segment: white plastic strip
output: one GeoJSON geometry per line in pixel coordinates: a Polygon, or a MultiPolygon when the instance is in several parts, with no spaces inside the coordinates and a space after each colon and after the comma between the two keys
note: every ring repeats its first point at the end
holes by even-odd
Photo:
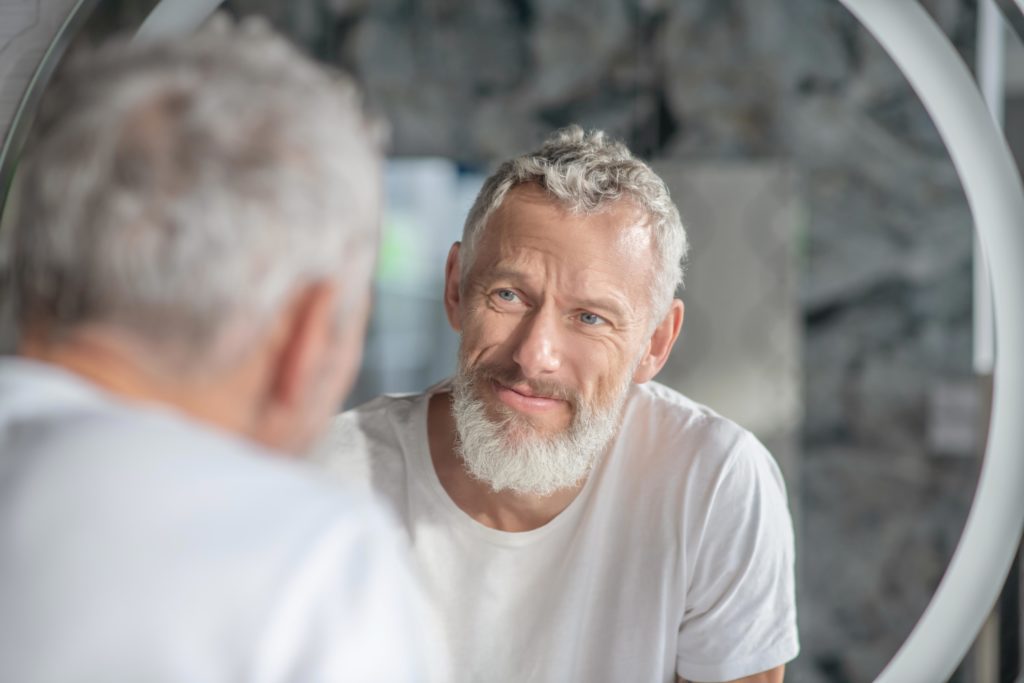
{"type": "Polygon", "coordinates": [[[1019,298],[1024,294],[1024,198],[1020,177],[1007,147],[966,68],[950,43],[920,5],[910,0],[841,0],[879,41],[912,84],[933,119],[949,151],[967,195],[981,243],[989,259],[996,324],[996,353],[994,399],[987,451],[975,497],[963,535],[934,598],[902,648],[877,680],[882,683],[932,683],[947,680],[966,652],[996,600],[1014,556],[1024,521],[1024,368],[1024,305],[1019,298]]]}
{"type": "Polygon", "coordinates": [[[978,9],[978,17],[976,73],[979,89],[997,124],[1001,127],[1004,116],[1004,100],[1006,27],[1002,16],[994,0],[979,0],[978,9]]]}
{"type": "MultiPolygon", "coordinates": [[[[980,0],[978,7],[978,21],[976,71],[979,86],[983,97],[998,126],[1002,127],[1004,114],[1005,53],[1006,29],[1002,16],[994,0],[980,0]]],[[[984,375],[991,374],[994,364],[994,327],[989,270],[979,239],[975,235],[973,261],[973,366],[976,373],[984,375]]]]}
{"type": "Polygon", "coordinates": [[[138,30],[135,36],[135,40],[150,40],[186,34],[196,30],[221,5],[221,0],[161,0],[157,6],[152,10],[138,30]]]}

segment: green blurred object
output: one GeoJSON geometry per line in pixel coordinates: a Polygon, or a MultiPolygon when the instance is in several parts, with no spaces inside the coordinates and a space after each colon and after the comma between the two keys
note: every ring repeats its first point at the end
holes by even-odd
{"type": "Polygon", "coordinates": [[[376,276],[377,283],[383,285],[410,285],[422,281],[424,264],[422,257],[423,250],[420,242],[424,229],[412,216],[405,212],[389,210],[383,219],[381,244],[376,276]]]}

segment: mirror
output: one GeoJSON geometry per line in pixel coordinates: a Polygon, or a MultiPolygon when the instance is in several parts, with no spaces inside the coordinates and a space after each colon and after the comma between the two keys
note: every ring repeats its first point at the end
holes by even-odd
{"type": "MultiPolygon", "coordinates": [[[[221,8],[236,15],[262,14],[316,57],[355,72],[394,127],[378,294],[364,367],[352,404],[386,391],[417,391],[452,372],[457,341],[444,321],[440,298],[443,259],[482,180],[497,162],[535,145],[547,132],[569,123],[606,129],[652,162],[672,189],[693,244],[686,292],[687,320],[680,343],[659,380],[752,428],[782,463],[797,524],[802,655],[788,667],[787,680],[815,683],[870,680],[878,674],[907,637],[938,584],[960,537],[979,476],[992,385],[972,369],[972,216],[950,156],[925,108],[886,52],[841,4],[824,2],[748,3],[708,0],[577,3],[311,0],[229,0],[221,8]]],[[[977,46],[975,3],[926,2],[930,14],[969,62],[977,46]]],[[[95,38],[140,24],[156,3],[102,0],[78,31],[95,38]]],[[[951,680],[971,683],[990,662],[981,648],[966,659],[951,680]]],[[[1008,117],[1024,117],[1022,88],[1008,91],[1008,117]]],[[[997,667],[1018,672],[1020,647],[1007,646],[997,667]]],[[[1018,597],[1009,595],[1005,607],[1020,638],[1018,597]]]]}

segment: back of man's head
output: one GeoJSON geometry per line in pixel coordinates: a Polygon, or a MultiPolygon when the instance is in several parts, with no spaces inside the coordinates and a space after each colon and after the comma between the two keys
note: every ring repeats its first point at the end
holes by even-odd
{"type": "MultiPolygon", "coordinates": [[[[333,320],[353,319],[359,338],[375,248],[379,198],[379,130],[365,114],[358,90],[349,79],[316,66],[258,22],[235,26],[220,24],[185,39],[151,44],[116,42],[71,58],[46,94],[21,167],[13,239],[14,304],[23,333],[36,347],[61,344],[85,329],[113,330],[138,342],[171,374],[206,373],[240,357],[251,340],[266,337],[269,354],[296,353],[287,328],[303,315],[302,304],[283,317],[298,292],[319,283],[332,286],[333,320]]],[[[273,367],[246,380],[254,391],[281,380],[273,367]]],[[[315,365],[308,355],[290,359],[303,368],[315,365]]]]}
{"type": "MultiPolygon", "coordinates": [[[[22,168],[13,258],[17,315],[23,324],[38,323],[55,336],[83,323],[115,323],[163,345],[170,341],[200,351],[232,327],[256,327],[297,286],[320,279],[367,272],[372,257],[377,217],[377,144],[355,86],[339,74],[333,77],[258,24],[207,30],[184,40],[154,44],[113,43],[71,60],[45,97],[22,168]]],[[[366,284],[352,278],[348,299],[360,298],[366,284]]]]}

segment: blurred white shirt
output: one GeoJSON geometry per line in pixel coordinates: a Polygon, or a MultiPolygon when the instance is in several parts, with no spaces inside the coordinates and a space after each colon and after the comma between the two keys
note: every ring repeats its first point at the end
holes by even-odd
{"type": "Polygon", "coordinates": [[[321,482],[296,463],[162,409],[123,403],[57,367],[12,358],[0,359],[0,681],[212,681],[420,681],[437,674],[438,657],[428,635],[419,589],[408,571],[406,553],[392,523],[369,499],[321,482]]]}

